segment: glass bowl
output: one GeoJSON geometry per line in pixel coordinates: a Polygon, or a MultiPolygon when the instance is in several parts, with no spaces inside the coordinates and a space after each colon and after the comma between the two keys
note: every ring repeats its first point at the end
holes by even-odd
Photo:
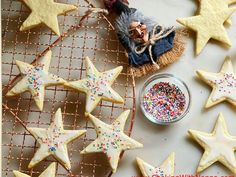
{"type": "Polygon", "coordinates": [[[180,79],[171,74],[158,74],[152,76],[146,80],[143,87],[140,92],[140,103],[141,109],[146,118],[152,122],[161,125],[167,125],[178,121],[184,117],[188,113],[190,106],[191,101],[191,97],[190,92],[186,84],[180,79]]]}

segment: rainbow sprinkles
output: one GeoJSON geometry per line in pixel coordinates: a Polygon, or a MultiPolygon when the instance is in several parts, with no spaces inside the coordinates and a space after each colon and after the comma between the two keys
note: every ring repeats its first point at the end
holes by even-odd
{"type": "Polygon", "coordinates": [[[167,124],[173,122],[175,122],[181,118],[185,115],[189,107],[190,96],[189,92],[185,84],[180,82],[175,78],[169,76],[171,75],[163,75],[160,77],[157,75],[155,75],[154,78],[149,79],[145,85],[142,91],[141,96],[141,107],[143,112],[147,118],[156,123],[161,124],[167,124]]]}

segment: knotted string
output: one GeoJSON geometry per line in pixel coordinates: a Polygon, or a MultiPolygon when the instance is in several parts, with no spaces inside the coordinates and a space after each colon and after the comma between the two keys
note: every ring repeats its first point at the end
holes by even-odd
{"type": "Polygon", "coordinates": [[[166,29],[162,27],[161,26],[161,30],[156,34],[155,35],[158,25],[155,25],[153,28],[151,35],[149,40],[143,44],[139,46],[135,47],[135,51],[137,54],[141,54],[148,48],[149,55],[152,62],[158,69],[160,68],[158,64],[154,61],[152,53],[152,46],[155,45],[156,42],[161,39],[166,37],[175,30],[174,26],[171,27],[167,29],[168,31],[166,32],[166,29]]]}

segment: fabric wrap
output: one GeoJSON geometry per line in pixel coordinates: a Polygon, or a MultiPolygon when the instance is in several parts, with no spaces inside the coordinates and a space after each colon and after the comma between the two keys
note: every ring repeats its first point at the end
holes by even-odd
{"type": "MultiPolygon", "coordinates": [[[[155,61],[158,62],[159,57],[166,52],[172,49],[173,47],[173,43],[175,35],[175,31],[174,31],[168,35],[168,36],[157,41],[152,47],[152,54],[155,61]]],[[[127,50],[128,53],[129,63],[134,66],[139,66],[147,63],[151,63],[150,56],[148,49],[148,48],[142,53],[141,54],[137,54],[133,49],[132,51],[129,47],[129,50],[127,50]]],[[[157,30],[156,33],[157,33],[161,30],[157,30]]],[[[139,45],[138,43],[137,45],[139,45]]]]}
{"type": "Polygon", "coordinates": [[[115,9],[119,12],[119,16],[117,20],[116,19],[117,30],[117,34],[120,41],[126,50],[128,54],[129,62],[132,66],[139,66],[148,63],[152,63],[153,65],[153,61],[158,63],[158,60],[161,55],[170,50],[173,48],[174,39],[175,35],[175,31],[170,32],[173,29],[167,29],[161,27],[163,26],[158,25],[151,19],[145,17],[134,8],[130,8],[122,2],[126,0],[105,0],[105,1],[109,1],[109,3],[107,2],[107,6],[110,6],[110,2],[112,4],[115,9]],[[143,43],[140,43],[136,42],[132,39],[130,37],[127,31],[127,28],[132,20],[135,21],[140,21],[148,26],[149,35],[149,39],[152,39],[153,35],[158,35],[160,31],[162,36],[164,37],[152,43],[147,45],[151,45],[151,52],[150,51],[150,47],[148,47],[142,52],[136,52],[135,48],[137,48],[141,47],[143,43]],[[163,33],[162,32],[163,29],[165,29],[163,33]],[[166,34],[168,36],[163,36],[166,34]]]}

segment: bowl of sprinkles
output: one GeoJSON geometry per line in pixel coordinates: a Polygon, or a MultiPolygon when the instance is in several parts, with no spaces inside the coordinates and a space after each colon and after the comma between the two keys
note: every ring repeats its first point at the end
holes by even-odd
{"type": "Polygon", "coordinates": [[[181,80],[173,75],[169,74],[158,74],[152,76],[148,78],[140,92],[140,99],[141,109],[146,118],[150,120],[151,122],[162,125],[167,125],[174,122],[178,121],[184,117],[188,113],[190,106],[191,98],[189,90],[186,84],[181,80]]]}

